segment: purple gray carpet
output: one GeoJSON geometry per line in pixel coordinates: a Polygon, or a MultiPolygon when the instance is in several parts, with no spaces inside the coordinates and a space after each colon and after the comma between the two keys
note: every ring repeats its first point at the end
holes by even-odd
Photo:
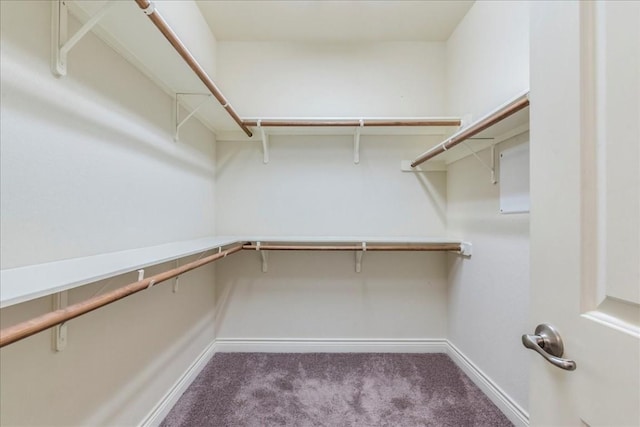
{"type": "Polygon", "coordinates": [[[308,354],[220,353],[215,355],[209,363],[180,399],[162,423],[162,427],[199,426],[259,427],[278,426],[360,426],[364,427],[385,426],[512,426],[508,420],[445,354],[369,354],[357,353],[335,354],[308,354]]]}

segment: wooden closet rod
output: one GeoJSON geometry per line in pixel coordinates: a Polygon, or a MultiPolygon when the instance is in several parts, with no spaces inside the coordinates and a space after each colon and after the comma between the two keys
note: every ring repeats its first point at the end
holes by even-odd
{"type": "Polygon", "coordinates": [[[365,246],[352,244],[346,245],[285,245],[263,244],[244,244],[241,249],[250,250],[273,250],[296,251],[362,251],[364,248],[367,251],[457,251],[461,251],[461,244],[451,243],[453,244],[433,244],[411,245],[367,245],[365,246]]]}
{"type": "Polygon", "coordinates": [[[425,118],[420,119],[362,119],[362,122],[358,119],[339,120],[339,119],[332,120],[292,119],[243,120],[243,123],[248,126],[279,127],[358,127],[362,126],[367,127],[382,127],[405,126],[460,126],[462,120],[458,119],[436,118],[431,119],[425,118]]]}
{"type": "Polygon", "coordinates": [[[4,329],[0,330],[0,347],[10,344],[87,313],[138,292],[149,288],[170,279],[239,251],[244,247],[241,243],[228,249],[215,254],[184,265],[127,285],[101,295],[85,300],[62,309],[50,312],[4,329]]]}
{"type": "Polygon", "coordinates": [[[438,155],[452,148],[495,124],[508,117],[525,108],[529,105],[529,93],[526,93],[492,113],[486,116],[477,122],[453,135],[441,143],[427,151],[418,157],[411,163],[411,167],[413,168],[438,155]]]}
{"type": "Polygon", "coordinates": [[[238,115],[211,78],[193,56],[156,9],[150,0],[135,0],[138,5],[161,32],[187,64],[195,73],[232,118],[249,137],[253,135],[251,131],[238,115]]]}

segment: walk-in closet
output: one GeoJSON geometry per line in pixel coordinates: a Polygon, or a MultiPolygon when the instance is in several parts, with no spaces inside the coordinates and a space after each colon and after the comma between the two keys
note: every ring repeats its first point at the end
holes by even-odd
{"type": "Polygon", "coordinates": [[[640,1],[460,1],[0,0],[1,261],[0,292],[0,425],[5,426],[482,426],[639,425],[640,405],[640,1]]]}

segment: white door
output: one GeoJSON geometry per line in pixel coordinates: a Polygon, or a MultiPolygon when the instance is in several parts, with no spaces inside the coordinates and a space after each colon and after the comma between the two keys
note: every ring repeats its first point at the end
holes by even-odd
{"type": "Polygon", "coordinates": [[[531,19],[531,296],[530,335],[538,323],[548,323],[556,327],[564,341],[565,358],[576,361],[575,371],[561,370],[531,350],[531,384],[530,405],[531,425],[640,426],[640,35],[640,1],[598,2],[532,2],[531,19]]]}

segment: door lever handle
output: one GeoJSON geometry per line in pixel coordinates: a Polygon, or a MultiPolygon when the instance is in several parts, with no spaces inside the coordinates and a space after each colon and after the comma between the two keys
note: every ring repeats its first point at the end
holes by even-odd
{"type": "Polygon", "coordinates": [[[576,363],[572,360],[561,358],[563,354],[564,350],[563,342],[557,330],[552,326],[548,324],[541,324],[536,327],[534,335],[526,334],[522,335],[522,343],[526,348],[534,350],[549,362],[555,366],[565,370],[572,371],[576,369],[576,363]]]}

